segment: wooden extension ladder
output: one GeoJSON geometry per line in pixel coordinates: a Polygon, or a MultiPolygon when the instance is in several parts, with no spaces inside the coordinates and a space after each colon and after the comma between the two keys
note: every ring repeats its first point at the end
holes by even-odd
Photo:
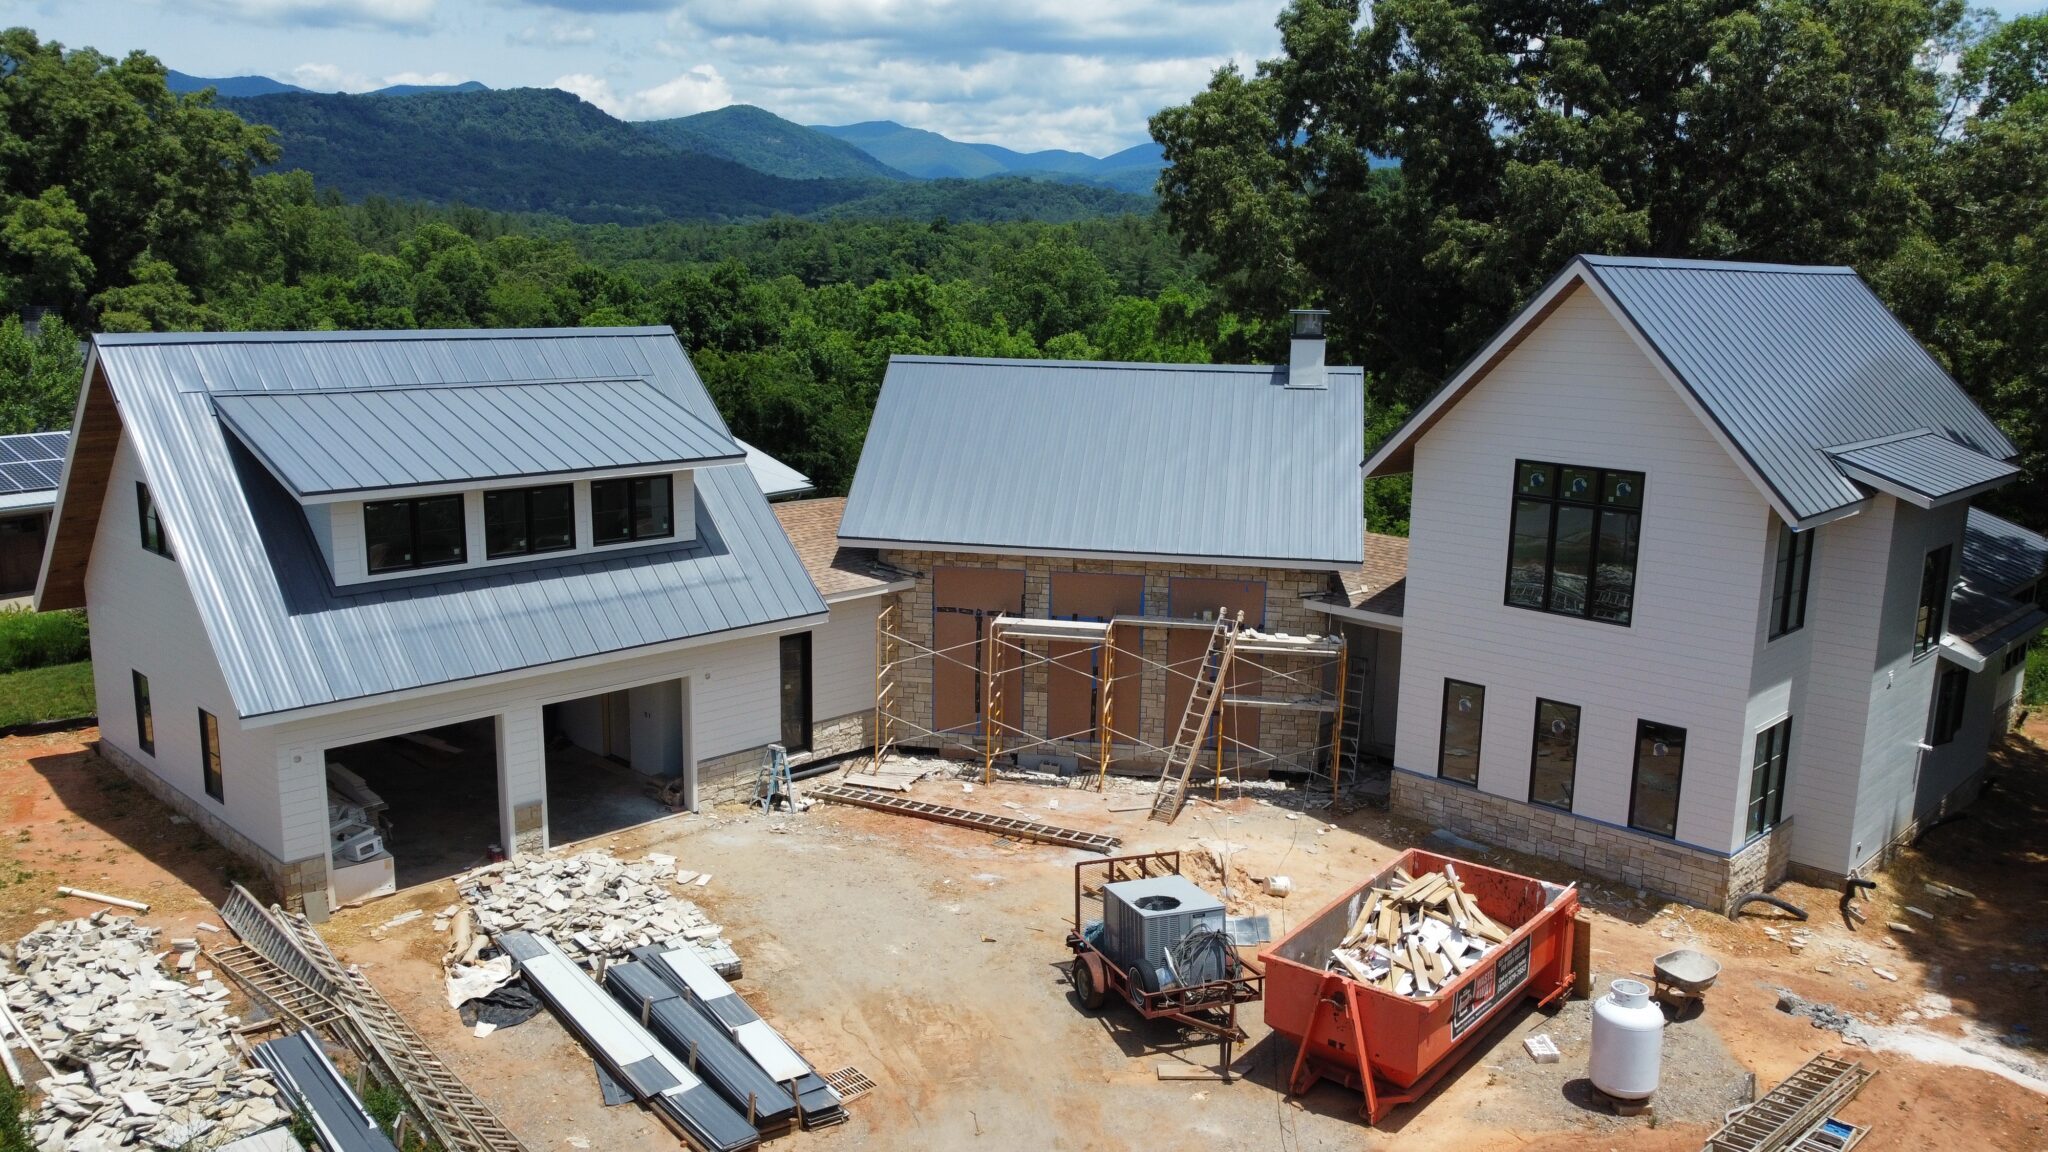
{"type": "Polygon", "coordinates": [[[1017,838],[1106,853],[1121,845],[1120,837],[1057,826],[1026,817],[1003,816],[914,800],[901,796],[853,786],[835,784],[809,790],[810,798],[895,813],[1017,838]]]}
{"type": "Polygon", "coordinates": [[[1835,1110],[1850,1100],[1875,1073],[1860,1063],[1820,1055],[1815,1057],[1756,1102],[1743,1109],[1709,1140],[1702,1152],[1771,1152],[1808,1146],[1808,1138],[1825,1125],[1835,1110]]]}
{"type": "Polygon", "coordinates": [[[1234,662],[1237,638],[1242,622],[1242,612],[1234,616],[1219,608],[1185,711],[1158,784],[1150,819],[1171,824],[1183,806],[1194,769],[1234,662]]]}

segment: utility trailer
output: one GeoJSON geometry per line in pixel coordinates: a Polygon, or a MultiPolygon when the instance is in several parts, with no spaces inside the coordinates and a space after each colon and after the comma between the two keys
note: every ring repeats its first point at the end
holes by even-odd
{"type": "Polygon", "coordinates": [[[1150,991],[1138,967],[1120,962],[1101,946],[1108,912],[1104,890],[1110,884],[1180,875],[1180,852],[1168,851],[1083,861],[1075,864],[1074,917],[1066,943],[1075,956],[1071,981],[1085,1011],[1099,1010],[1112,994],[1130,1005],[1146,1020],[1165,1019],[1218,1039],[1221,1049],[1220,1078],[1228,1083],[1234,1045],[1247,1041],[1248,1035],[1237,1023],[1237,1005],[1261,1000],[1265,981],[1263,968],[1231,946],[1229,972],[1224,978],[1193,984],[1173,984],[1150,991]]]}

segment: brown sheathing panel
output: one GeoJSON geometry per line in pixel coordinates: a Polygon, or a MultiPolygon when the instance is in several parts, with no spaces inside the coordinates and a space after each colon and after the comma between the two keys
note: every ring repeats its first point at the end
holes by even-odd
{"type": "MultiPolygon", "coordinates": [[[[1219,607],[1234,614],[1242,611],[1244,628],[1265,629],[1267,590],[1265,581],[1180,577],[1170,579],[1168,615],[1186,619],[1212,618],[1219,607]]],[[[1167,658],[1176,673],[1167,683],[1166,715],[1170,725],[1177,727],[1183,716],[1209,640],[1209,634],[1195,629],[1174,629],[1167,637],[1167,658]]],[[[1230,740],[1255,745],[1259,743],[1261,713],[1257,708],[1231,707],[1222,710],[1222,725],[1230,740]]],[[[1263,683],[1258,662],[1245,656],[1234,661],[1226,690],[1231,693],[1260,695],[1263,683]]]]}
{"type": "Polygon", "coordinates": [[[95,369],[88,381],[55,511],[37,599],[38,610],[85,608],[85,577],[122,429],[119,413],[103,369],[95,360],[95,369]]]}
{"type": "MultiPolygon", "coordinates": [[[[1100,671],[1098,645],[1053,643],[1046,645],[1051,660],[1046,673],[1046,736],[1082,739],[1099,739],[1096,718],[1099,706],[1096,689],[1100,671]]],[[[1050,611],[1055,618],[1106,620],[1118,615],[1142,614],[1144,578],[1135,574],[1053,572],[1050,576],[1050,611]]],[[[1137,628],[1125,628],[1112,637],[1116,645],[1115,682],[1120,715],[1112,717],[1113,729],[1120,738],[1138,733],[1142,707],[1138,691],[1142,637],[1137,628]]]]}
{"type": "MultiPolygon", "coordinates": [[[[983,642],[988,619],[997,613],[1021,614],[1024,607],[1025,572],[1019,569],[945,568],[933,571],[933,648],[939,653],[934,658],[934,729],[945,730],[973,728],[981,718],[980,698],[983,642]]],[[[1004,661],[1005,724],[1019,726],[1023,694],[1022,676],[1014,659],[1004,661]]]]}

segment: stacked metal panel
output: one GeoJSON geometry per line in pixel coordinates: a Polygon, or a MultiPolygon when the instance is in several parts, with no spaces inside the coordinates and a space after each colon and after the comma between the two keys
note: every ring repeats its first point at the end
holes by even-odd
{"type": "Polygon", "coordinates": [[[258,1044],[253,1051],[257,1062],[273,1074],[292,1108],[309,1118],[321,1148],[328,1152],[397,1152],[396,1146],[381,1130],[325,1054],[317,1037],[308,1030],[258,1044]]]}
{"type": "Polygon", "coordinates": [[[770,1076],[734,1040],[726,1030],[685,1001],[684,994],[643,963],[614,964],[605,970],[604,987],[675,1055],[682,1058],[738,1110],[751,1116],[756,1129],[778,1128],[794,1120],[796,1101],[790,1090],[770,1076]]]}
{"type": "Polygon", "coordinates": [[[666,949],[649,946],[634,950],[633,956],[674,988],[707,1019],[719,1025],[775,1081],[792,1087],[797,1097],[798,1117],[806,1129],[843,1123],[847,1118],[838,1095],[705,961],[689,948],[666,949]]]}
{"type": "Polygon", "coordinates": [[[497,941],[567,1029],[571,1031],[614,1078],[698,1147],[712,1152],[736,1152],[759,1143],[759,1135],[746,1119],[611,998],[548,938],[517,931],[498,934],[497,941]]]}

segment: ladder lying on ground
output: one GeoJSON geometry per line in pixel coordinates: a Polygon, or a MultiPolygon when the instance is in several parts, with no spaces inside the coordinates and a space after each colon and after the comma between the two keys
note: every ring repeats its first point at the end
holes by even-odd
{"type": "Polygon", "coordinates": [[[811,798],[896,813],[1013,837],[1107,853],[1122,844],[1118,837],[1056,826],[1027,818],[996,815],[913,800],[903,796],[836,784],[810,790],[811,798]]]}
{"type": "Polygon", "coordinates": [[[1816,1056],[1763,1097],[1742,1110],[1708,1141],[1702,1152],[1772,1152],[1813,1147],[1808,1141],[1830,1118],[1833,1112],[1852,1098],[1875,1073],[1860,1063],[1823,1056],[1816,1056]]]}
{"type": "Polygon", "coordinates": [[[1181,722],[1157,788],[1150,816],[1152,820],[1170,823],[1177,817],[1184,803],[1196,760],[1199,756],[1234,661],[1237,637],[1243,613],[1233,616],[1219,608],[1200,667],[1196,675],[1181,722]]]}

